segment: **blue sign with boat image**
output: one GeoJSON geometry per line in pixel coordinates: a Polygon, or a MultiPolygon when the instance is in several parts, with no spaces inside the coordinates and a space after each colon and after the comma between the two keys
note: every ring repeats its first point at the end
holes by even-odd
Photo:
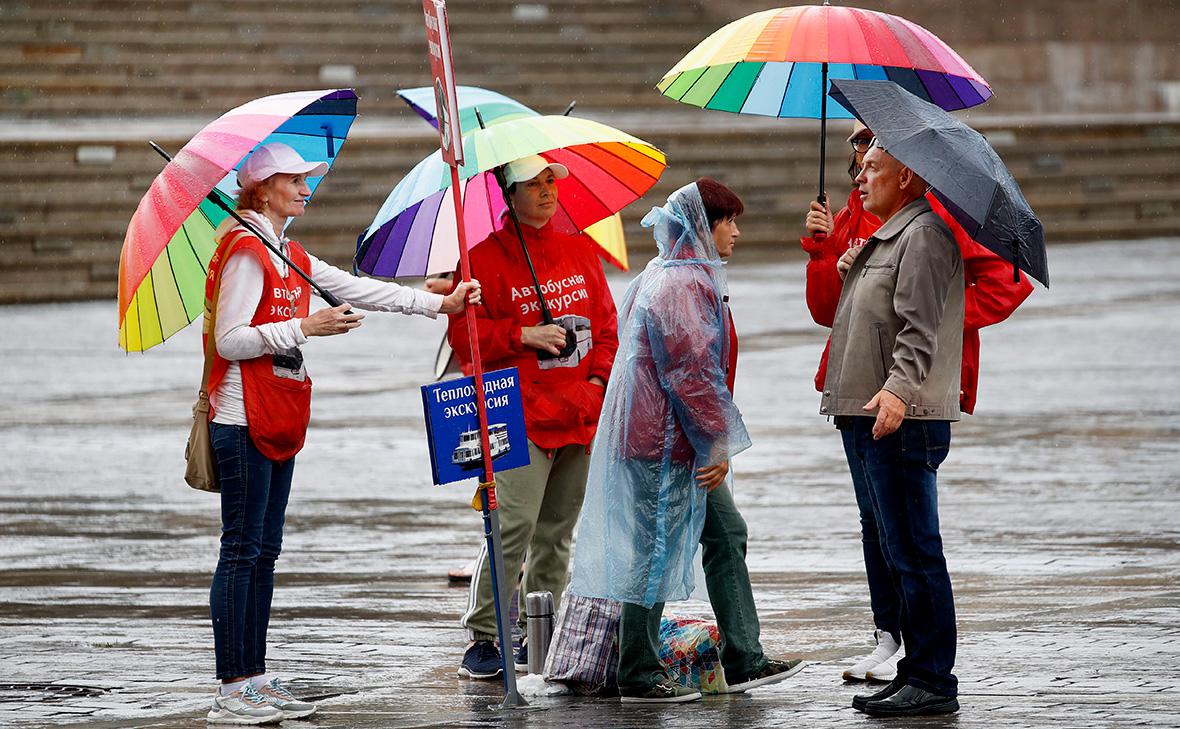
{"type": "MultiPolygon", "coordinates": [[[[466,377],[426,385],[421,388],[434,483],[440,485],[482,476],[483,455],[475,399],[474,378],[466,377]]],[[[489,433],[489,446],[495,472],[529,465],[529,458],[518,372],[515,367],[485,373],[483,378],[489,433]]]]}

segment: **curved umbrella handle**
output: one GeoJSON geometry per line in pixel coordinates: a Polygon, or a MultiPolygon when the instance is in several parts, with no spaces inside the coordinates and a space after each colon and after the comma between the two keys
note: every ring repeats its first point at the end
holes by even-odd
{"type": "MultiPolygon", "coordinates": [[[[532,261],[525,242],[519,220],[511,200],[503,170],[503,166],[496,166],[492,171],[499,186],[511,218],[534,284],[535,292],[538,298],[544,324],[549,325],[556,324],[551,311],[544,296],[532,261]]],[[[566,328],[566,342],[562,349],[555,355],[544,349],[537,349],[537,359],[544,360],[567,357],[577,349],[577,341],[576,336],[572,330],[566,328]]],[[[486,129],[486,125],[478,108],[475,108],[476,117],[481,129],[486,129]]],[[[567,113],[572,110],[572,103],[567,113]]]]}

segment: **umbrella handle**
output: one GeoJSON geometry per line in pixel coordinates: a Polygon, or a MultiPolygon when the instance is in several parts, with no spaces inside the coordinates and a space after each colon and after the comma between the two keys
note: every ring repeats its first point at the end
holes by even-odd
{"type": "MultiPolygon", "coordinates": [[[[280,250],[268,241],[266,237],[228,205],[212,190],[206,195],[206,199],[218,206],[259,239],[261,243],[282,260],[311,286],[329,306],[334,307],[341,306],[344,302],[336,296],[322,287],[280,250]]],[[[153,141],[147,143],[167,161],[171,162],[174,158],[153,141]]],[[[345,314],[353,314],[350,308],[345,314]]]]}
{"type": "MultiPolygon", "coordinates": [[[[824,191],[825,185],[826,151],[826,117],[828,74],[828,63],[823,61],[822,66],[821,97],[821,110],[820,155],[819,188],[816,201],[824,205],[826,196],[824,191]]],[[[820,241],[826,239],[827,233],[820,231],[811,236],[813,240],[820,241]]],[[[829,4],[826,0],[824,4],[829,4]]]]}
{"type": "MultiPolygon", "coordinates": [[[[812,241],[823,241],[827,239],[828,233],[818,230],[811,234],[812,241]]],[[[821,190],[817,196],[816,200],[827,209],[827,195],[821,190]]]]}
{"type": "MultiPolygon", "coordinates": [[[[544,296],[532,261],[526,245],[520,223],[510,197],[502,166],[495,166],[492,171],[499,186],[512,221],[534,284],[535,292],[537,296],[541,311],[543,323],[547,325],[554,325],[555,321],[544,296]]],[[[566,341],[564,346],[557,354],[553,354],[546,350],[538,349],[536,357],[540,360],[545,360],[566,357],[573,353],[577,347],[576,336],[573,331],[566,329],[566,341]]],[[[479,109],[475,108],[476,117],[481,129],[487,129],[479,109]]],[[[573,108],[572,103],[567,113],[573,108]]]]}

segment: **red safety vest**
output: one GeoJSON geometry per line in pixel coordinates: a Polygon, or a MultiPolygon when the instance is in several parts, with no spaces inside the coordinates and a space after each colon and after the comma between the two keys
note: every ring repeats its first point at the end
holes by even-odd
{"type": "MultiPolygon", "coordinates": [[[[252,359],[239,361],[249,434],[254,444],[263,455],[275,461],[286,461],[302,449],[310,417],[311,379],[302,366],[301,356],[297,364],[287,356],[266,354],[252,359]]],[[[284,279],[271,262],[268,250],[256,236],[236,229],[225,236],[210,262],[206,286],[206,302],[212,301],[214,286],[219,284],[223,254],[232,247],[231,254],[246,253],[255,257],[262,267],[264,279],[263,293],[251,322],[252,326],[309,316],[310,286],[291,269],[284,279]]],[[[214,349],[214,362],[210,374],[209,391],[213,392],[224,377],[230,362],[222,357],[214,349]]],[[[288,257],[303,270],[310,270],[310,259],[302,247],[292,240],[288,249],[288,257]]]]}

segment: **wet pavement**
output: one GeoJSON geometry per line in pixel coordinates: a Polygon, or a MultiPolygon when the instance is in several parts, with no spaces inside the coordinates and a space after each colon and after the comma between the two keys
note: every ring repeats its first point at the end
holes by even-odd
{"type": "MultiPolygon", "coordinates": [[[[286,726],[361,727],[471,726],[542,727],[776,726],[855,727],[875,723],[848,707],[857,688],[839,681],[846,659],[867,652],[871,632],[853,499],[836,431],[820,415],[811,380],[824,338],[803,307],[801,257],[740,250],[730,274],[733,306],[743,346],[736,394],[756,446],[736,460],[737,499],[750,525],[750,560],[767,653],[801,655],[814,664],[785,684],[738,696],[661,709],[624,708],[613,700],[538,696],[529,711],[492,712],[501,685],[456,678],[464,638],[456,623],[467,592],[446,586],[445,573],[476,551],[482,531],[468,485],[430,486],[418,386],[426,381],[442,325],[425,319],[372,314],[358,333],[314,342],[305,349],[316,386],[312,429],[296,470],[271,629],[270,666],[302,696],[324,697],[317,717],[286,726]]],[[[939,482],[943,533],[957,598],[962,712],[953,717],[893,722],[894,726],[1039,727],[1180,726],[1180,322],[1180,240],[1052,246],[1053,290],[1039,289],[1011,321],[984,332],[979,414],[959,423],[939,482]]],[[[114,301],[0,309],[0,653],[0,726],[199,727],[214,687],[206,591],[216,556],[217,499],[184,486],[182,452],[200,369],[197,326],[144,355],[126,356],[118,349],[114,301]]],[[[707,603],[670,605],[679,614],[708,615],[707,603]]]]}

